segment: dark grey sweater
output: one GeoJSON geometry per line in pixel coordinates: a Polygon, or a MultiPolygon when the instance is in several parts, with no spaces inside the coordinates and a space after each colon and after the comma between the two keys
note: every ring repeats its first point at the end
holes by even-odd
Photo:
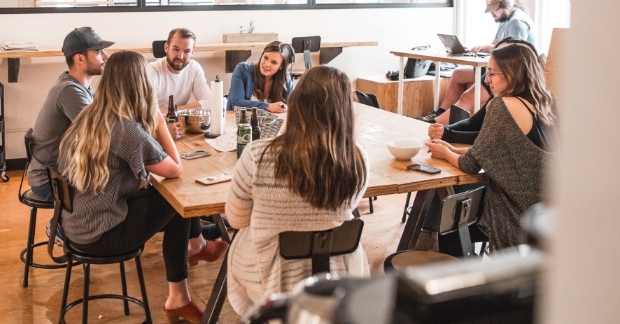
{"type": "Polygon", "coordinates": [[[478,225],[481,231],[489,237],[491,251],[516,245],[520,229],[520,216],[530,206],[544,199],[543,188],[545,176],[545,171],[551,160],[553,153],[544,151],[534,144],[520,129],[508,110],[502,98],[495,98],[488,105],[485,120],[479,135],[472,147],[464,155],[459,158],[459,168],[468,174],[476,174],[483,168],[488,178],[483,215],[478,225]]]}

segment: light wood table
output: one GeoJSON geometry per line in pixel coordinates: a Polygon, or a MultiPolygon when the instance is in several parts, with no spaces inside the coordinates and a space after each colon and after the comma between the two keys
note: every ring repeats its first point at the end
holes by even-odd
{"type": "MultiPolygon", "coordinates": [[[[424,122],[360,104],[355,102],[354,111],[356,140],[367,152],[370,160],[369,185],[363,197],[369,197],[417,191],[414,206],[403,232],[398,250],[402,250],[416,242],[427,210],[436,189],[455,185],[482,182],[485,178],[485,174],[468,175],[443,160],[434,159],[423,149],[410,161],[396,161],[387,149],[386,142],[392,140],[416,140],[425,141],[429,139],[427,135],[428,124],[424,122]],[[442,169],[441,173],[432,175],[409,170],[405,168],[412,163],[419,163],[442,169]]],[[[236,152],[218,152],[206,143],[202,134],[187,134],[175,143],[180,153],[202,150],[210,151],[212,156],[190,160],[182,160],[184,172],[179,178],[167,179],[151,174],[151,183],[184,218],[223,213],[230,182],[206,186],[195,183],[197,178],[224,173],[232,175],[236,164],[236,152]]],[[[203,324],[216,324],[226,296],[226,280],[227,276],[226,257],[223,262],[206,306],[202,321],[203,324]]],[[[226,116],[225,132],[232,132],[236,126],[233,112],[229,111],[226,116]]],[[[222,226],[218,216],[218,225],[222,226]]]]}
{"type": "MultiPolygon", "coordinates": [[[[410,192],[456,185],[480,182],[485,179],[484,174],[468,175],[444,160],[434,159],[423,149],[411,161],[399,161],[394,159],[387,149],[386,142],[392,140],[412,140],[427,141],[428,123],[423,122],[382,110],[356,103],[354,107],[356,122],[356,141],[367,150],[371,165],[369,185],[363,197],[370,197],[410,192]],[[442,170],[440,174],[431,175],[406,169],[411,163],[418,163],[435,167],[442,170]]],[[[236,152],[218,152],[206,143],[202,134],[184,134],[181,140],[175,141],[180,154],[202,149],[210,152],[212,156],[190,160],[182,160],[184,172],[179,178],[167,179],[151,174],[151,183],[183,217],[193,217],[220,213],[224,213],[224,207],[230,182],[206,186],[196,183],[194,179],[224,173],[232,176],[236,162],[236,152]]],[[[235,125],[234,114],[229,111],[226,117],[226,132],[234,131],[235,125]]]]}
{"type": "MultiPolygon", "coordinates": [[[[195,45],[195,52],[226,51],[226,71],[232,73],[233,69],[239,62],[244,61],[251,56],[251,50],[262,50],[270,42],[245,42],[241,43],[204,43],[195,45]]],[[[60,48],[44,48],[37,51],[0,51],[0,58],[9,60],[9,82],[17,82],[19,72],[20,58],[47,57],[64,56],[60,48]]],[[[326,64],[342,52],[342,47],[373,46],[378,46],[378,41],[347,40],[341,41],[327,41],[321,42],[320,59],[320,64],[326,64]]],[[[152,45],[116,45],[106,49],[106,53],[111,54],[123,50],[131,50],[139,53],[146,54],[153,52],[152,45]]]]}
{"type": "Polygon", "coordinates": [[[435,61],[436,70],[435,75],[434,98],[434,109],[437,110],[439,106],[439,93],[440,89],[439,85],[440,75],[440,63],[445,62],[463,65],[473,66],[475,70],[475,84],[474,112],[478,111],[480,107],[481,68],[488,64],[488,58],[470,57],[464,57],[460,55],[453,55],[445,53],[436,54],[430,51],[391,51],[391,53],[399,57],[399,80],[398,103],[398,114],[402,114],[403,94],[403,84],[404,62],[404,58],[408,58],[435,61]]]}

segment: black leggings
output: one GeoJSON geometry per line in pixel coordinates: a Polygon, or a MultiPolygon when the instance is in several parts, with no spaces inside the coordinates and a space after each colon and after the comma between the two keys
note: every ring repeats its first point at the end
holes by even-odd
{"type": "Polygon", "coordinates": [[[104,234],[95,242],[83,245],[72,243],[78,249],[88,253],[105,256],[126,253],[143,245],[158,232],[164,231],[163,246],[162,245],[167,281],[170,282],[178,282],[188,278],[187,263],[187,248],[190,235],[190,226],[192,234],[198,233],[195,237],[200,236],[200,223],[199,218],[182,218],[154,187],[149,187],[139,192],[133,197],[127,201],[128,205],[128,213],[125,220],[104,234]]]}

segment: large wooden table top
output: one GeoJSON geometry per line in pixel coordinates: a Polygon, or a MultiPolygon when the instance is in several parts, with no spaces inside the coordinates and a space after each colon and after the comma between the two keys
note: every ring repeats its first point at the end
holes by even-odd
{"type": "MultiPolygon", "coordinates": [[[[243,42],[241,43],[210,43],[196,44],[195,48],[195,52],[217,51],[257,50],[263,50],[269,42],[243,42]]],[[[0,51],[0,58],[14,58],[37,57],[41,57],[64,56],[60,48],[48,48],[37,51],[0,51]]],[[[342,47],[365,46],[378,46],[378,41],[325,41],[321,43],[321,48],[335,48],[342,47]]],[[[145,54],[152,53],[152,45],[115,45],[106,49],[106,53],[111,54],[118,51],[125,50],[130,50],[145,54]]]]}
{"type": "MultiPolygon", "coordinates": [[[[370,173],[369,186],[364,195],[368,197],[409,192],[484,181],[485,174],[468,175],[443,160],[431,158],[424,148],[410,161],[396,161],[387,149],[386,142],[392,140],[428,140],[427,132],[429,124],[389,112],[355,103],[356,133],[357,142],[367,150],[370,161],[370,173]],[[431,175],[406,169],[411,163],[418,163],[435,167],[442,170],[440,174],[431,175]]],[[[236,161],[236,152],[218,152],[206,143],[202,134],[186,134],[176,144],[180,153],[202,150],[210,151],[212,156],[190,160],[182,160],[184,171],[180,178],[167,179],[151,174],[151,183],[183,217],[194,217],[219,213],[223,213],[230,182],[206,186],[196,183],[194,179],[224,173],[232,175],[236,161]]],[[[236,127],[233,112],[227,112],[226,131],[231,132],[236,127]]]]}
{"type": "Polygon", "coordinates": [[[412,58],[416,59],[438,61],[471,66],[478,67],[483,67],[488,65],[489,57],[484,58],[476,57],[462,56],[459,54],[454,55],[445,53],[434,53],[433,51],[425,50],[413,50],[411,51],[389,51],[394,55],[402,57],[412,58]]]}

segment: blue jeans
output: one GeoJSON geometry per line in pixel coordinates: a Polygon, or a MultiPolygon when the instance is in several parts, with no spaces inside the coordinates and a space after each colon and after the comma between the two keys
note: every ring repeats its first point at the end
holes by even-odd
{"type": "Polygon", "coordinates": [[[39,198],[42,200],[51,202],[55,200],[54,199],[51,191],[51,187],[49,183],[49,182],[39,186],[32,186],[31,189],[34,194],[39,198]]]}

